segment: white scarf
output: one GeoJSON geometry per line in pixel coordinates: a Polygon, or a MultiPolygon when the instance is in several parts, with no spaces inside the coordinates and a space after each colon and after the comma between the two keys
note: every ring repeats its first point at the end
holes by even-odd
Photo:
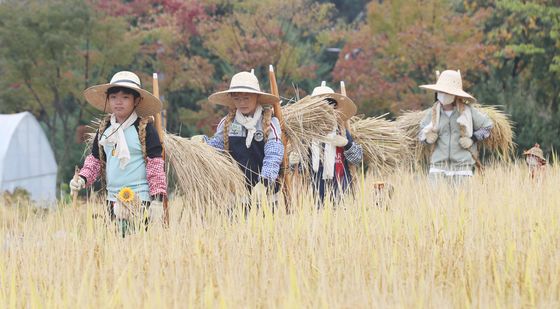
{"type": "MultiPolygon", "coordinates": [[[[332,143],[324,143],[323,156],[323,169],[322,180],[329,180],[334,178],[336,155],[336,146],[332,145],[332,143]]],[[[320,154],[320,143],[317,141],[313,141],[311,149],[312,155],[312,167],[314,172],[318,172],[319,168],[321,155],[320,154]]],[[[327,135],[327,137],[330,141],[336,134],[336,127],[332,132],[327,135]]]]}
{"type": "Polygon", "coordinates": [[[257,131],[256,126],[258,122],[261,118],[263,109],[261,105],[258,105],[253,116],[244,116],[238,109],[236,112],[235,120],[240,124],[247,129],[246,143],[246,147],[249,148],[253,139],[254,135],[257,131]]]}
{"type": "MultiPolygon", "coordinates": [[[[473,128],[472,111],[470,106],[465,104],[463,113],[458,117],[457,122],[465,127],[466,131],[466,137],[472,137],[473,133],[473,128]]],[[[435,124],[432,120],[421,132],[423,140],[426,138],[426,134],[431,131],[437,132],[439,124],[441,109],[442,104],[438,101],[436,107],[435,124]]]]}
{"type": "Polygon", "coordinates": [[[124,130],[133,125],[138,118],[138,115],[133,111],[126,121],[121,124],[117,123],[115,115],[111,115],[110,121],[111,125],[102,135],[99,141],[99,145],[106,147],[107,146],[111,146],[115,147],[115,154],[119,161],[119,166],[122,171],[130,161],[130,152],[127,144],[125,135],[124,130]]]}

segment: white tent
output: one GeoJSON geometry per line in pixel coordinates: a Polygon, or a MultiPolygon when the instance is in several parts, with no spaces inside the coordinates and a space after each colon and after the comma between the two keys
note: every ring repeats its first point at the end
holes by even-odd
{"type": "Polygon", "coordinates": [[[38,202],[44,202],[51,203],[56,201],[56,189],[57,167],[53,152],[44,132],[38,122],[32,114],[28,112],[8,115],[0,115],[0,193],[6,191],[12,192],[15,188],[21,188],[26,190],[31,194],[31,198],[38,202]]]}

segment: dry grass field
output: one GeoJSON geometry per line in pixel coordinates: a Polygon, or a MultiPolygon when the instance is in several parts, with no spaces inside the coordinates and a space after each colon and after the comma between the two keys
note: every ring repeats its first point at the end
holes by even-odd
{"type": "Polygon", "coordinates": [[[374,178],[361,180],[356,197],[346,199],[335,209],[329,206],[317,212],[309,194],[300,193],[293,214],[253,211],[246,218],[226,215],[210,211],[204,214],[179,199],[172,200],[171,224],[169,228],[154,227],[122,238],[96,214],[103,214],[103,205],[82,202],[78,210],[62,204],[54,211],[40,211],[20,204],[0,205],[0,308],[302,308],[532,308],[560,308],[560,168],[550,169],[546,178],[540,183],[529,181],[525,166],[488,168],[485,174],[454,190],[445,185],[431,187],[424,175],[401,172],[390,180],[396,189],[387,209],[375,207],[371,189],[374,178]]]}

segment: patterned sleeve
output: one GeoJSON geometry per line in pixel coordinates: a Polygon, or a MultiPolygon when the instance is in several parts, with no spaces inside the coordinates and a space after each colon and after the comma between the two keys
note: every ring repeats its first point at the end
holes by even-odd
{"type": "Polygon", "coordinates": [[[226,117],[224,117],[220,122],[217,128],[217,130],[214,136],[210,139],[206,138],[205,140],[207,144],[215,148],[220,150],[224,150],[225,146],[224,145],[224,135],[223,137],[224,131],[224,124],[226,117]]]}
{"type": "Polygon", "coordinates": [[[351,135],[347,129],[346,133],[346,137],[348,141],[348,143],[344,148],[344,156],[348,162],[349,162],[355,165],[359,165],[362,162],[363,158],[363,150],[361,146],[353,141],[353,139],[351,135]]]}
{"type": "Polygon", "coordinates": [[[484,113],[480,112],[477,108],[472,108],[473,124],[474,131],[472,136],[473,140],[478,141],[484,140],[489,137],[494,125],[490,117],[484,113]]]}
{"type": "Polygon", "coordinates": [[[86,180],[86,186],[90,186],[92,184],[96,181],[100,174],[101,168],[101,161],[92,154],[91,154],[86,157],[82,169],[80,169],[79,175],[86,180]]]}
{"type": "Polygon", "coordinates": [[[283,160],[284,150],[284,146],[281,140],[281,130],[279,122],[277,118],[273,117],[271,121],[270,128],[267,141],[265,145],[264,152],[265,156],[263,162],[263,167],[261,173],[261,178],[266,179],[269,183],[276,180],[278,177],[281,165],[283,160]]]}
{"type": "Polygon", "coordinates": [[[484,127],[477,130],[473,132],[473,139],[476,141],[481,141],[488,138],[490,136],[493,126],[487,126],[489,127],[484,127]]]}
{"type": "Polygon", "coordinates": [[[165,171],[164,167],[165,163],[162,157],[158,157],[152,158],[148,157],[146,165],[146,176],[148,183],[151,197],[160,194],[167,197],[167,180],[165,171]]]}

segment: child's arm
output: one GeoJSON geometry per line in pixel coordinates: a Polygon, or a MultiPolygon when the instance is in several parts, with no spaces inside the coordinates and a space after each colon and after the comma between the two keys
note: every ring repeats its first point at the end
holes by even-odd
{"type": "Polygon", "coordinates": [[[93,141],[92,150],[91,154],[86,157],[84,164],[82,168],[79,173],[79,176],[83,178],[86,183],[86,187],[91,185],[96,181],[100,174],[101,168],[101,162],[99,158],[99,152],[100,150],[98,142],[98,132],[96,134],[93,141]]]}
{"type": "Polygon", "coordinates": [[[224,145],[224,125],[226,117],[224,117],[220,122],[217,128],[217,130],[215,134],[212,138],[208,139],[206,139],[206,143],[211,146],[215,148],[220,150],[224,150],[225,146],[224,145]]]}
{"type": "Polygon", "coordinates": [[[150,190],[150,195],[154,198],[158,196],[167,196],[167,180],[164,167],[165,163],[162,156],[163,148],[157,131],[151,122],[146,125],[146,153],[147,157],[146,168],[146,176],[150,190]]]}
{"type": "Polygon", "coordinates": [[[261,180],[269,183],[269,185],[275,181],[278,177],[281,164],[282,164],[284,152],[284,146],[281,140],[281,131],[279,122],[277,118],[273,117],[271,121],[268,137],[267,141],[264,148],[264,152],[265,156],[263,162],[263,167],[261,173],[261,180]]]}
{"type": "Polygon", "coordinates": [[[348,141],[348,142],[344,148],[344,156],[348,162],[354,164],[354,165],[358,165],[362,162],[363,158],[363,151],[362,146],[354,142],[352,137],[348,130],[346,130],[346,137],[348,141]]]}
{"type": "Polygon", "coordinates": [[[491,119],[485,114],[481,112],[475,108],[471,108],[473,120],[473,128],[474,130],[472,138],[475,142],[477,141],[481,141],[489,137],[494,125],[491,119]]]}

